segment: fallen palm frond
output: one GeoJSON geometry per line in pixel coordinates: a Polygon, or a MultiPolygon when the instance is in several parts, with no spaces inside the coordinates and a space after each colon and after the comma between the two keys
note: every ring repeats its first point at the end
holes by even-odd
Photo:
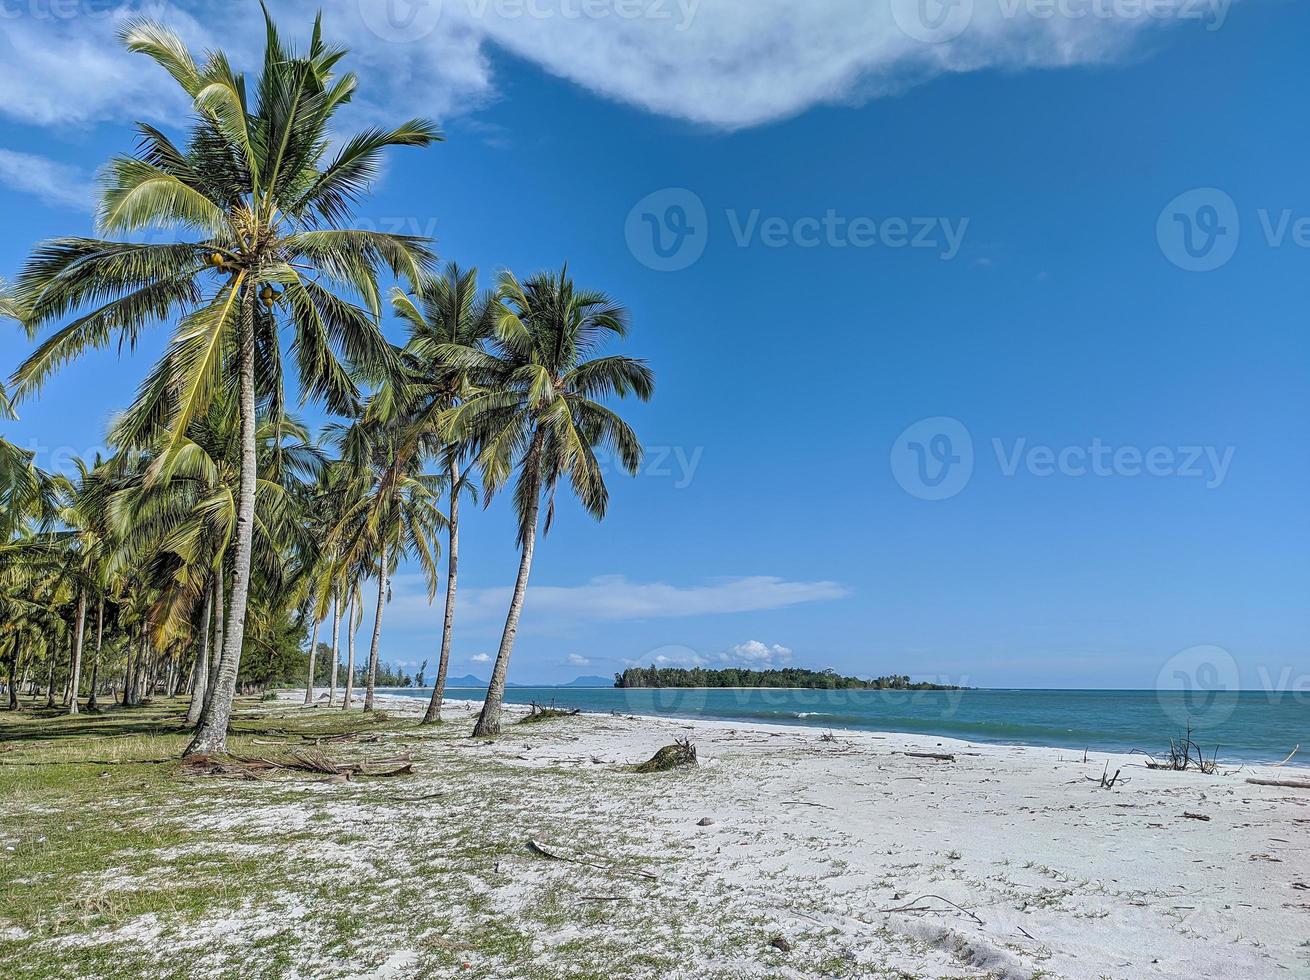
{"type": "Polygon", "coordinates": [[[280,757],[227,755],[223,756],[196,755],[185,760],[186,766],[193,772],[218,775],[232,775],[244,778],[257,778],[277,772],[300,772],[347,778],[362,777],[390,777],[410,774],[413,770],[412,761],[407,757],[365,762],[336,762],[319,752],[294,750],[280,757]]]}
{"type": "Polygon", "coordinates": [[[687,739],[677,739],[674,744],[663,747],[650,759],[634,767],[634,771],[641,773],[648,773],[665,771],[684,766],[693,766],[697,764],[697,754],[694,745],[687,739]]]}

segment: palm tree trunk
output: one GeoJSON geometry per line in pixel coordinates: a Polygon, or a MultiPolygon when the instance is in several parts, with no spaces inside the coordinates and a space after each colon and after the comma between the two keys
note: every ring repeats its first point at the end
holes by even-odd
{"type": "Polygon", "coordinates": [[[97,694],[98,678],[103,642],[104,612],[104,602],[102,597],[98,603],[96,644],[94,654],[87,710],[94,713],[99,710],[97,694]]]}
{"type": "Polygon", "coordinates": [[[17,711],[19,707],[18,696],[18,689],[17,666],[18,656],[16,648],[8,661],[8,673],[9,677],[8,690],[9,711],[17,711]]]}
{"type": "Polygon", "coordinates": [[[257,483],[255,382],[254,285],[247,284],[241,302],[239,348],[239,399],[241,459],[232,589],[217,685],[195,736],[184,755],[224,753],[239,669],[250,584],[255,500],[257,483]]]}
{"type": "MultiPolygon", "coordinates": [[[[498,653],[486,697],[473,732],[474,737],[499,735],[501,730],[500,717],[506,683],[508,667],[524,601],[535,548],[541,489],[540,472],[532,474],[528,510],[524,522],[521,561],[498,653]]],[[[538,450],[535,444],[530,454],[538,450]]]]}
{"type": "Polygon", "coordinates": [[[86,595],[84,589],[79,596],[78,607],[78,616],[75,645],[72,667],[70,697],[69,714],[78,714],[79,682],[81,667],[84,638],[86,613],[86,595]]]}
{"type": "Polygon", "coordinates": [[[339,596],[334,590],[332,610],[332,641],[331,645],[332,655],[332,662],[328,703],[330,707],[334,702],[338,679],[338,659],[339,627],[340,623],[339,616],[339,596]]]}
{"type": "Polygon", "coordinates": [[[48,676],[46,708],[51,710],[55,705],[55,700],[54,693],[56,674],[56,668],[58,656],[55,648],[50,648],[50,664],[48,676]]]}
{"type": "Polygon", "coordinates": [[[202,714],[208,689],[210,669],[209,665],[213,623],[213,588],[206,588],[200,651],[195,667],[195,675],[190,704],[186,718],[187,727],[193,727],[198,724],[202,714]]]}
{"type": "Polygon", "coordinates": [[[441,723],[441,711],[448,670],[454,621],[458,567],[458,549],[459,545],[458,526],[459,517],[458,512],[460,485],[458,463],[452,458],[450,465],[450,493],[448,535],[448,575],[442,635],[437,675],[432,696],[421,724],[427,725],[441,723]]]}
{"type": "Polygon", "coordinates": [[[221,652],[224,646],[225,600],[224,573],[221,565],[216,571],[213,587],[214,616],[213,621],[214,634],[209,661],[209,675],[202,708],[201,718],[207,710],[217,687],[218,673],[221,660],[221,652]]]}
{"type": "Polygon", "coordinates": [[[355,617],[356,595],[352,589],[347,619],[347,642],[348,656],[346,668],[346,678],[342,709],[347,711],[351,706],[354,681],[355,646],[356,632],[355,617]]]}
{"type": "Polygon", "coordinates": [[[309,656],[307,685],[304,704],[312,705],[314,701],[314,693],[317,639],[321,622],[316,619],[313,626],[309,656]]]}
{"type": "Polygon", "coordinates": [[[374,695],[378,663],[379,641],[387,587],[388,572],[387,563],[387,543],[385,535],[381,543],[379,566],[379,580],[378,597],[370,651],[364,711],[369,712],[374,711],[374,695]]]}

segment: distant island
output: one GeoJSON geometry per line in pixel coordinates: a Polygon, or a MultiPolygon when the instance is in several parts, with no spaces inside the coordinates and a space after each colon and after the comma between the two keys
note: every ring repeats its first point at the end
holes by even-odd
{"type": "Polygon", "coordinates": [[[615,688],[791,688],[814,689],[925,690],[963,690],[957,686],[912,681],[908,675],[891,675],[868,679],[840,675],[830,669],[818,671],[801,668],[781,668],[758,671],[741,668],[710,669],[696,668],[661,668],[653,665],[649,667],[633,667],[615,675],[615,688]]]}

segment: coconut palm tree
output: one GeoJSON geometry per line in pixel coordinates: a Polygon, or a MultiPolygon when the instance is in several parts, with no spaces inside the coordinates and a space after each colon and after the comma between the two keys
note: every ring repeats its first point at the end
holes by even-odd
{"type": "Polygon", "coordinates": [[[461,495],[477,493],[471,477],[474,466],[471,442],[444,440],[443,414],[495,379],[484,371],[476,372],[459,360],[469,354],[479,354],[494,333],[495,293],[478,291],[478,269],[461,270],[457,264],[449,263],[440,275],[424,281],[412,297],[397,288],[392,295],[393,310],[409,327],[410,335],[406,347],[407,363],[419,381],[412,393],[416,423],[430,425],[436,444],[434,448],[448,479],[447,577],[437,676],[422,724],[439,724],[449,663],[455,613],[459,552],[459,504],[461,495]]]}
{"type": "Polygon", "coordinates": [[[261,396],[281,405],[281,327],[290,327],[301,386],[337,413],[350,414],[359,401],[356,383],[335,354],[340,349],[355,368],[376,376],[395,369],[396,356],[380,333],[379,270],[417,283],[433,257],[422,239],[342,228],[391,146],[427,146],[442,137],[424,120],[412,120],[392,130],[370,129],[348,140],[329,158],[333,117],[355,95],[356,77],[333,74],[345,51],[323,43],[318,20],[304,55],[289,49],[268,17],[263,72],[249,84],[222,51],[196,61],[177,35],[152,21],[131,21],[121,33],[127,49],[149,56],[180,85],[196,111],[188,141],[180,147],[153,126],[139,125],[139,151],[109,163],[97,218],[103,235],[166,228],[186,239],[164,245],[81,238],[57,239],[37,247],[18,280],[15,299],[31,332],[72,315],[16,372],[15,394],[29,395],[62,363],[116,338],[129,346],[153,323],[177,320],[172,343],[146,388],[170,388],[168,427],[172,442],[157,464],[166,476],[194,418],[205,410],[228,377],[235,377],[242,437],[230,598],[218,682],[187,755],[224,750],[249,603],[257,482],[256,401],[261,396]]]}
{"type": "Polygon", "coordinates": [[[393,414],[396,402],[385,395],[386,388],[370,402],[361,420],[349,426],[329,425],[324,438],[338,448],[343,459],[351,468],[350,486],[342,498],[348,502],[327,539],[330,548],[338,553],[339,576],[352,567],[376,571],[378,590],[366,679],[365,711],[373,711],[381,629],[391,576],[402,556],[416,559],[427,581],[429,602],[436,594],[438,573],[439,533],[447,524],[438,504],[444,478],[422,473],[421,431],[410,418],[393,414]]]}
{"type": "Polygon", "coordinates": [[[614,452],[624,470],[635,475],[644,452],[634,432],[619,416],[595,399],[632,394],[645,401],[653,393],[654,375],[643,361],[623,356],[591,357],[607,339],[627,335],[627,312],[602,293],[576,288],[565,267],[561,272],[537,274],[522,283],[507,271],[501,275],[494,344],[491,355],[470,351],[451,358],[452,362],[477,370],[499,370],[500,384],[472,396],[448,414],[451,438],[473,439],[480,446],[478,460],[487,494],[492,496],[517,472],[514,495],[521,560],[488,692],[474,730],[476,736],[498,735],[507,673],[533,560],[542,501],[546,500],[545,533],[551,528],[556,489],[565,475],[586,511],[598,520],[607,512],[608,492],[594,449],[602,446],[614,452]]]}
{"type": "MultiPolygon", "coordinates": [[[[240,504],[233,487],[239,486],[242,451],[241,426],[231,395],[224,392],[192,423],[186,436],[174,446],[162,431],[139,427],[131,412],[116,421],[110,436],[123,451],[119,468],[126,471],[113,495],[111,510],[120,540],[118,562],[121,567],[149,568],[156,577],[160,601],[152,618],[159,626],[161,644],[189,638],[198,649],[188,721],[198,725],[206,700],[212,701],[211,683],[222,670],[221,657],[210,654],[211,616],[224,608],[225,569],[231,563],[240,504]],[[156,477],[159,457],[170,450],[175,454],[166,479],[156,477]],[[137,445],[155,448],[135,452],[137,445]]],[[[282,575],[286,550],[299,542],[301,554],[313,553],[300,513],[304,481],[317,478],[327,465],[322,453],[310,443],[308,430],[296,418],[261,414],[256,425],[258,476],[252,552],[252,566],[265,580],[274,581],[282,575]]]]}

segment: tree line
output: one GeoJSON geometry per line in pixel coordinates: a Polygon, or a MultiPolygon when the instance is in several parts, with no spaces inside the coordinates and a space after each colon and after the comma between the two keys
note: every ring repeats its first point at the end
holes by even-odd
{"type": "Polygon", "coordinates": [[[336,140],[334,118],[356,95],[358,77],[338,68],[347,51],[324,41],[318,19],[303,53],[284,42],[268,13],[261,73],[247,79],[220,50],[196,59],[176,34],[149,19],[126,23],[120,40],[173,77],[194,109],[183,141],[139,122],[135,152],[113,158],[104,170],[94,237],[63,237],[37,245],[9,290],[0,282],[0,317],[17,322],[36,346],[0,393],[0,412],[12,416],[64,363],[112,343],[129,350],[151,328],[171,329],[168,348],[108,430],[109,456],[78,461],[75,474],[45,473],[31,454],[0,438],[0,656],[10,708],[19,708],[18,691],[45,690],[47,704],[96,710],[107,696],[129,706],[153,696],[190,692],[191,754],[223,752],[236,691],[278,677],[292,651],[307,650],[305,701],[326,672],[329,702],[349,709],[362,687],[365,711],[387,675],[379,645],[393,576],[401,560],[417,564],[433,604],[446,574],[435,684],[424,722],[440,722],[456,610],[461,504],[511,497],[519,548],[517,576],[476,735],[498,734],[505,683],[538,538],[550,530],[559,489],[566,484],[596,520],[610,500],[597,450],[608,450],[629,474],[637,473],[643,450],[633,430],[605,401],[653,394],[653,374],[642,360],[600,352],[628,332],[628,312],[603,293],[576,285],[566,268],[521,278],[505,270],[485,289],[475,269],[440,263],[428,239],[349,227],[389,150],[433,146],[443,134],[421,118],[336,140]],[[293,387],[335,419],[313,433],[288,406],[293,387]],[[403,344],[391,344],[380,327],[388,310],[407,331],[403,344]],[[357,635],[370,606],[373,629],[357,651],[357,635]],[[321,670],[322,632],[331,667],[321,670]]]}
{"type": "Polygon", "coordinates": [[[615,688],[737,688],[862,689],[887,690],[960,690],[956,687],[925,682],[913,682],[908,675],[891,675],[867,679],[840,675],[830,669],[819,671],[796,667],[755,670],[733,667],[720,669],[659,667],[653,664],[649,667],[632,667],[615,674],[615,688]]]}

